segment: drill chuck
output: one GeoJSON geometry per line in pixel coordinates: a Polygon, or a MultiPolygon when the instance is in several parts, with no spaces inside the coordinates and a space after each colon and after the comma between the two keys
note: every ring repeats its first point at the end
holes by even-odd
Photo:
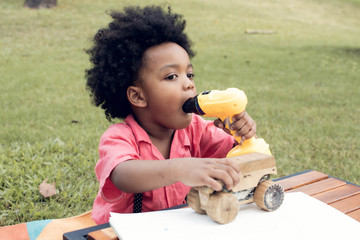
{"type": "Polygon", "coordinates": [[[185,113],[194,113],[198,115],[203,115],[205,114],[200,107],[198,101],[198,96],[197,96],[190,98],[184,103],[182,108],[185,113]]]}

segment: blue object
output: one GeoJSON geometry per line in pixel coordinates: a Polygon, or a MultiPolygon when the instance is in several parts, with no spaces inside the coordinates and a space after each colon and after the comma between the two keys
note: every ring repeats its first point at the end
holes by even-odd
{"type": "Polygon", "coordinates": [[[36,240],[37,238],[45,227],[52,221],[54,220],[52,219],[48,220],[42,220],[27,222],[26,225],[30,240],[36,240]]]}

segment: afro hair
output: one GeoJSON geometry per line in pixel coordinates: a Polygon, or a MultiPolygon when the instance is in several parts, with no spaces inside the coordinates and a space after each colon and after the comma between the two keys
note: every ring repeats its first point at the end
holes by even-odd
{"type": "Polygon", "coordinates": [[[91,68],[86,70],[87,88],[90,92],[90,95],[95,106],[100,106],[104,109],[106,118],[110,121],[114,118],[124,118],[132,112],[126,93],[128,87],[134,84],[138,77],[138,75],[143,63],[143,55],[148,48],[167,42],[174,42],[183,48],[191,58],[195,55],[191,48],[191,42],[188,37],[184,32],[186,22],[180,14],[172,13],[170,7],[166,10],[158,6],[148,6],[143,8],[136,6],[125,7],[123,12],[117,11],[111,11],[109,14],[113,19],[106,28],[100,29],[95,35],[93,41],[94,45],[85,52],[90,55],[91,68]]]}

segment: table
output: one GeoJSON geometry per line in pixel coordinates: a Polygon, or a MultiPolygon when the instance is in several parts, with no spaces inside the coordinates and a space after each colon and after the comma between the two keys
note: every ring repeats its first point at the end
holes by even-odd
{"type": "MultiPolygon", "coordinates": [[[[360,222],[360,186],[356,185],[314,170],[309,170],[272,180],[281,184],[286,192],[302,192],[315,198],[333,207],[360,222]]],[[[110,227],[108,223],[64,234],[63,239],[66,240],[85,240],[89,239],[94,240],[116,240],[117,238],[110,227]]],[[[185,205],[181,205],[180,207],[185,207],[185,205]]]]}
{"type": "Polygon", "coordinates": [[[276,181],[281,184],[286,192],[302,192],[315,198],[333,207],[360,222],[360,186],[344,181],[320,172],[310,170],[302,172],[278,179],[276,181]]]}

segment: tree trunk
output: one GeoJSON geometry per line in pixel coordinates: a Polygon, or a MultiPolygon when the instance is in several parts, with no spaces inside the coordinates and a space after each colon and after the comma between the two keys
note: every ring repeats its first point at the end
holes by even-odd
{"type": "Polygon", "coordinates": [[[24,7],[33,8],[37,8],[35,9],[42,8],[51,8],[56,6],[57,4],[57,0],[25,0],[24,7]]]}

